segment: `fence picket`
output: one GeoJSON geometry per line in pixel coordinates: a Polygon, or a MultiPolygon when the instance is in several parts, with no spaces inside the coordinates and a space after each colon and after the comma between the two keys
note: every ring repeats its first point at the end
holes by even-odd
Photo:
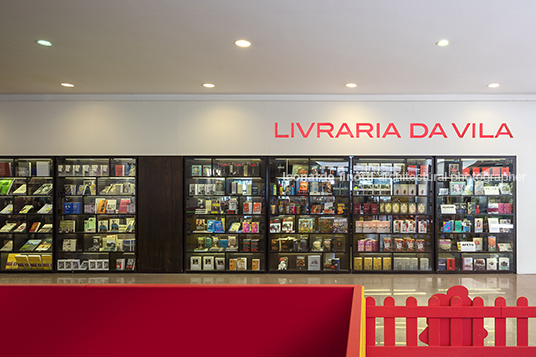
{"type": "MultiPolygon", "coordinates": [[[[454,316],[449,320],[451,320],[450,325],[450,346],[462,346],[462,319],[458,316],[454,316]]],[[[460,297],[456,296],[450,300],[450,306],[455,307],[462,307],[462,301],[460,297]]]]}
{"type": "MultiPolygon", "coordinates": [[[[440,318],[432,318],[434,317],[428,319],[428,342],[429,346],[440,346],[440,318]]],[[[429,300],[428,305],[430,307],[436,307],[440,306],[440,300],[436,297],[432,296],[429,300]]]]}
{"type": "MultiPolygon", "coordinates": [[[[418,330],[417,317],[408,316],[406,319],[406,346],[417,346],[417,338],[418,330]]],[[[417,307],[417,301],[415,297],[408,297],[406,301],[406,307],[417,307]]]]}
{"type": "MultiPolygon", "coordinates": [[[[472,321],[472,346],[484,346],[484,318],[480,317],[475,317],[472,321]]],[[[484,307],[484,302],[481,297],[475,297],[473,301],[473,307],[484,307]]]]}
{"type": "MultiPolygon", "coordinates": [[[[528,317],[517,317],[517,346],[528,346],[528,317]]],[[[528,307],[528,300],[524,297],[520,297],[517,301],[517,307],[528,307]]]]}
{"type": "MultiPolygon", "coordinates": [[[[375,324],[376,322],[376,318],[374,317],[368,317],[367,315],[366,320],[366,345],[369,346],[375,346],[376,342],[376,328],[375,324]]],[[[375,307],[375,299],[372,297],[367,297],[366,300],[366,304],[367,310],[371,307],[375,307]]]]}
{"type": "MultiPolygon", "coordinates": [[[[506,318],[500,317],[496,317],[495,320],[495,346],[506,346],[506,318]]],[[[502,297],[498,297],[495,301],[495,306],[498,307],[504,307],[506,306],[506,302],[504,298],[502,297]]]]}
{"type": "MultiPolygon", "coordinates": [[[[384,317],[384,346],[395,346],[395,317],[384,317]]],[[[384,303],[384,307],[395,307],[395,302],[394,298],[389,296],[385,298],[384,303]]]]}

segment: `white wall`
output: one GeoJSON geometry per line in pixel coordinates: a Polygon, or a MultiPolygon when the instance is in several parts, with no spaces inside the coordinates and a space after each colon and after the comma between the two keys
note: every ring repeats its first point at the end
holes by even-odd
{"type": "Polygon", "coordinates": [[[523,97],[501,98],[449,97],[344,97],[234,96],[212,97],[188,96],[149,97],[137,96],[90,96],[74,97],[0,96],[0,155],[262,155],[516,155],[518,174],[526,174],[525,180],[519,182],[517,191],[518,273],[536,273],[536,265],[531,260],[536,250],[536,240],[531,236],[536,232],[530,222],[534,219],[536,196],[533,180],[536,176],[535,151],[536,147],[535,130],[536,99],[523,97]],[[363,122],[380,123],[384,129],[390,122],[395,123],[403,138],[390,137],[379,139],[341,137],[333,140],[323,133],[319,139],[314,131],[309,138],[282,139],[273,137],[275,121],[286,134],[291,122],[300,122],[304,128],[314,122],[332,122],[337,129],[342,122],[353,123],[363,122]],[[515,137],[501,136],[495,139],[472,139],[469,133],[461,140],[456,135],[450,123],[463,127],[468,123],[484,123],[485,134],[495,133],[501,123],[506,123],[515,137]],[[413,122],[426,123],[431,129],[436,122],[442,124],[449,138],[409,139],[409,124],[413,122]]]}

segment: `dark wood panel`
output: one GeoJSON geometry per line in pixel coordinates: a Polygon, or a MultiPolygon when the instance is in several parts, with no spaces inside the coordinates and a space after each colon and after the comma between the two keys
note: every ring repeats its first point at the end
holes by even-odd
{"type": "Polygon", "coordinates": [[[171,156],[151,156],[149,157],[139,157],[138,166],[138,183],[137,187],[138,197],[138,271],[144,273],[174,273],[182,271],[183,221],[183,157],[171,156]]]}

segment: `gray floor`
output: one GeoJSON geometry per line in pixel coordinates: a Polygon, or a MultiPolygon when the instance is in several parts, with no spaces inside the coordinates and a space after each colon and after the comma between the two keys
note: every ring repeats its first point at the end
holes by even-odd
{"type": "MultiPolygon", "coordinates": [[[[394,297],[397,305],[402,305],[409,296],[416,297],[419,305],[426,305],[429,298],[435,293],[445,293],[447,289],[455,285],[462,285],[468,288],[471,299],[477,296],[482,297],[486,306],[493,305],[495,299],[500,296],[505,297],[508,306],[516,305],[516,299],[521,296],[528,297],[530,306],[536,306],[536,275],[493,274],[489,275],[475,274],[470,275],[406,274],[393,274],[387,275],[365,274],[361,275],[353,274],[336,275],[284,274],[11,274],[2,274],[0,278],[0,284],[280,284],[362,284],[365,288],[365,295],[375,297],[377,305],[383,305],[383,299],[388,296],[394,297]]],[[[401,345],[405,344],[405,319],[396,319],[397,344],[401,345]]],[[[515,324],[513,319],[507,319],[507,345],[515,345],[515,324]]],[[[485,328],[490,332],[485,341],[486,345],[494,345],[494,330],[493,319],[485,319],[485,328]]],[[[529,323],[529,341],[531,346],[536,346],[536,320],[529,323]]],[[[384,322],[377,318],[377,344],[383,344],[382,328],[384,322]]],[[[426,319],[419,319],[419,330],[426,328],[426,319]]]]}

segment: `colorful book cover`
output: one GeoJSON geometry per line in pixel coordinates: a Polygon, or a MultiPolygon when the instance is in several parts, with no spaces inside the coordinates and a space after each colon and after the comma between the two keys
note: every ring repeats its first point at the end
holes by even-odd
{"type": "Polygon", "coordinates": [[[214,232],[217,233],[224,233],[224,223],[223,218],[222,220],[218,220],[214,221],[214,232]]]}
{"type": "Polygon", "coordinates": [[[251,223],[248,221],[244,221],[242,225],[242,233],[251,233],[251,223]]]}

